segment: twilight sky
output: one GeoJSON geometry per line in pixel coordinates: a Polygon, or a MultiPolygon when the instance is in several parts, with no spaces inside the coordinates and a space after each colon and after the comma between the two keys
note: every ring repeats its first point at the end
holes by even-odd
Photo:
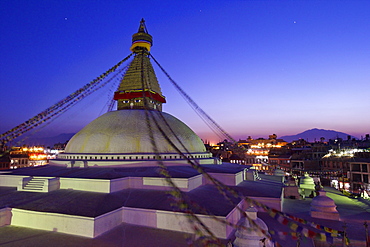
{"type": "MultiPolygon", "coordinates": [[[[370,1],[343,0],[339,1],[236,1],[232,0],[218,1],[117,1],[113,0],[53,1],[1,0],[0,5],[0,133],[4,132],[32,117],[70,94],[110,68],[130,53],[131,35],[137,31],[140,19],[145,18],[147,27],[154,40],[152,54],[182,88],[214,119],[235,138],[262,137],[275,133],[279,136],[294,134],[313,128],[333,129],[360,137],[370,132],[370,31],[370,1]]],[[[105,112],[110,95],[115,89],[113,85],[95,93],[35,134],[42,135],[76,132],[89,122],[105,112]]],[[[153,64],[167,102],[164,106],[164,111],[168,112],[185,122],[204,139],[218,140],[175,90],[159,69],[153,64]]]]}

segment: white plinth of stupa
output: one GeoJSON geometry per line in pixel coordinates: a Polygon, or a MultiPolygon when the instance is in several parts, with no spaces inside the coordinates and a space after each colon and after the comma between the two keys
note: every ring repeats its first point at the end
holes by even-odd
{"type": "Polygon", "coordinates": [[[320,194],[312,199],[310,213],[311,217],[333,220],[339,220],[340,218],[338,211],[336,209],[337,205],[336,207],[334,200],[326,196],[326,191],[320,189],[319,193],[320,194]]]}

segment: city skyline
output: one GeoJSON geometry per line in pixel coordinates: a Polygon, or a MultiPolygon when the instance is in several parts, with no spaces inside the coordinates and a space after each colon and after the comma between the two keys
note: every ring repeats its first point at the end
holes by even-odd
{"type": "MultiPolygon", "coordinates": [[[[2,59],[0,70],[0,80],[3,89],[0,94],[1,118],[0,131],[4,132],[27,120],[86,84],[107,70],[130,53],[131,35],[136,32],[141,18],[145,19],[149,33],[153,36],[152,54],[182,88],[219,124],[235,138],[262,137],[275,133],[279,136],[296,134],[312,128],[331,129],[359,137],[369,133],[368,125],[370,118],[366,113],[368,104],[370,52],[369,34],[365,32],[370,20],[368,13],[370,3],[361,1],[249,1],[233,1],[177,2],[163,1],[159,3],[145,1],[147,7],[140,12],[134,11],[136,3],[85,1],[68,2],[60,1],[30,2],[20,1],[1,1],[1,35],[0,39],[2,59]]],[[[57,133],[76,132],[88,123],[105,112],[104,107],[109,100],[109,92],[116,90],[108,87],[91,96],[43,129],[57,133]]],[[[202,139],[217,139],[196,115],[170,84],[163,74],[154,65],[163,93],[168,100],[163,109],[187,123],[202,139]]]]}

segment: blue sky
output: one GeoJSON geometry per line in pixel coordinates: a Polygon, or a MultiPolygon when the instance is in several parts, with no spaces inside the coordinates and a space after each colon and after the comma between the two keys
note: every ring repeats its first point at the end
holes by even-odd
{"type": "MultiPolygon", "coordinates": [[[[152,54],[182,88],[214,119],[235,138],[262,137],[275,133],[279,136],[294,134],[313,128],[333,129],[360,137],[370,132],[369,96],[370,88],[370,34],[368,30],[370,23],[370,1],[204,1],[52,1],[2,0],[0,4],[0,85],[0,132],[4,132],[32,117],[89,82],[128,55],[132,34],[136,32],[141,18],[145,18],[148,30],[154,40],[152,54]]],[[[75,132],[103,113],[110,96],[109,87],[92,95],[39,132],[52,133],[75,132]]],[[[204,139],[217,139],[180,96],[161,72],[155,69],[167,102],[163,109],[185,122],[204,139]]]]}

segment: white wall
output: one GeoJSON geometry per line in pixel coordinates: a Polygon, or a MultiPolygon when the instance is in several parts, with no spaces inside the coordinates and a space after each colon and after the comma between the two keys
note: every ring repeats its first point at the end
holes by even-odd
{"type": "MultiPolygon", "coordinates": [[[[189,217],[184,213],[163,211],[157,210],[157,228],[169,230],[185,232],[190,233],[195,233],[194,228],[195,225],[202,229],[202,228],[197,221],[189,221],[189,217]]],[[[226,220],[225,217],[204,215],[196,215],[202,223],[206,225],[208,228],[216,237],[225,239],[228,237],[226,230],[226,224],[222,223],[223,220],[226,220]],[[215,220],[219,219],[220,221],[215,220]]],[[[201,231],[206,235],[208,235],[205,230],[201,231]]]]}
{"type": "MultiPolygon", "coordinates": [[[[166,178],[156,177],[128,177],[124,178],[111,180],[110,193],[114,192],[129,188],[144,189],[165,190],[169,190],[173,188],[167,183],[166,178]]],[[[173,178],[172,181],[183,191],[187,192],[198,187],[202,185],[202,174],[189,178],[173,178]]]]}
{"type": "Polygon", "coordinates": [[[199,175],[189,178],[189,186],[187,191],[190,191],[201,186],[202,186],[203,180],[203,176],[204,175],[200,174],[199,175]]]}
{"type": "MultiPolygon", "coordinates": [[[[132,208],[124,207],[122,213],[123,214],[122,218],[123,222],[131,224],[145,226],[162,229],[174,231],[179,231],[194,234],[194,225],[190,222],[188,217],[185,213],[157,210],[132,208]]],[[[196,215],[201,221],[209,227],[209,228],[218,238],[222,238],[226,239],[230,235],[231,231],[227,229],[227,225],[222,222],[226,220],[226,217],[215,216],[218,220],[214,219],[212,216],[206,215],[196,215]]],[[[237,223],[240,218],[240,214],[234,212],[232,217],[232,223],[237,223]]]]}
{"type": "Polygon", "coordinates": [[[123,222],[131,224],[144,226],[156,228],[157,226],[157,217],[156,210],[151,209],[131,208],[127,207],[123,207],[122,212],[122,218],[123,222]]]}
{"type": "Polygon", "coordinates": [[[9,187],[17,187],[20,181],[22,181],[24,177],[25,178],[30,177],[30,176],[12,175],[0,175],[0,186],[9,187]]]}
{"type": "Polygon", "coordinates": [[[122,208],[120,208],[113,211],[107,213],[103,215],[96,217],[94,221],[94,237],[96,237],[115,227],[119,225],[123,222],[122,217],[123,216],[122,212],[122,208]]]}
{"type": "MultiPolygon", "coordinates": [[[[48,178],[48,183],[46,189],[50,191],[60,188],[61,189],[68,189],[104,193],[111,193],[130,188],[144,189],[167,190],[171,189],[171,186],[167,183],[165,178],[157,177],[128,177],[109,180],[110,179],[94,179],[74,178],[62,177],[58,178],[48,177],[40,177],[43,178],[48,178]]],[[[183,191],[190,191],[204,184],[213,184],[201,174],[188,178],[172,178],[172,181],[183,191]]],[[[23,188],[24,180],[29,180],[33,178],[30,176],[4,175],[0,175],[0,186],[17,187],[23,188]]],[[[243,181],[243,171],[236,174],[209,173],[212,176],[226,185],[234,186],[243,181]]]]}
{"type": "Polygon", "coordinates": [[[234,185],[237,185],[242,182],[244,181],[244,171],[240,171],[242,172],[237,173],[235,178],[235,182],[236,184],[234,185]]]}
{"type": "MultiPolygon", "coordinates": [[[[233,186],[237,185],[238,181],[243,181],[243,172],[240,172],[236,174],[217,173],[207,173],[211,176],[222,183],[229,186],[233,186]]],[[[212,181],[211,181],[205,177],[204,178],[205,182],[204,180],[203,184],[213,184],[212,181]]]]}
{"type": "Polygon", "coordinates": [[[271,208],[281,211],[282,209],[282,200],[281,198],[277,198],[261,197],[250,197],[250,198],[255,200],[261,203],[266,205],[271,208]]]}
{"type": "Polygon", "coordinates": [[[68,178],[60,177],[60,189],[70,189],[86,191],[97,192],[106,193],[110,193],[110,180],[98,179],[88,179],[72,178],[68,178]]]}
{"type": "Polygon", "coordinates": [[[92,238],[94,235],[94,218],[53,213],[41,212],[26,210],[19,209],[13,208],[12,213],[11,225],[25,227],[50,231],[54,231],[64,233],[92,238]]]}
{"type": "MultiPolygon", "coordinates": [[[[54,231],[74,235],[92,238],[96,237],[110,230],[119,225],[123,222],[131,224],[168,230],[185,232],[193,234],[195,225],[201,226],[195,221],[189,222],[188,216],[184,213],[158,210],[123,207],[95,218],[54,213],[40,212],[13,208],[11,214],[9,209],[0,211],[0,221],[3,225],[8,224],[16,226],[25,227],[49,231],[54,231]],[[12,213],[11,221],[9,220],[12,213]]],[[[211,231],[216,237],[225,239],[230,236],[231,231],[227,229],[227,224],[222,223],[227,219],[225,217],[204,215],[196,215],[211,231]]],[[[240,219],[239,214],[232,213],[232,223],[236,223],[240,219]]],[[[204,234],[208,233],[203,230],[204,234]]]]}
{"type": "Polygon", "coordinates": [[[128,177],[124,177],[126,178],[122,178],[114,179],[110,180],[110,193],[111,193],[123,190],[129,188],[130,188],[130,178],[128,177]]]}

